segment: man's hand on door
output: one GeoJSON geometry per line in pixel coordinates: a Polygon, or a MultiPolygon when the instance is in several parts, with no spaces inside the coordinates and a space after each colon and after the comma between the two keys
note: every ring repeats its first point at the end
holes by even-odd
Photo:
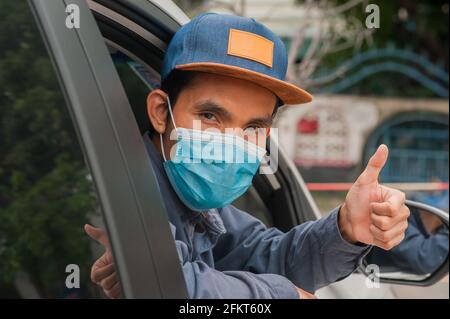
{"type": "Polygon", "coordinates": [[[86,224],[84,228],[86,233],[93,239],[104,246],[105,250],[104,254],[96,260],[91,269],[91,280],[95,283],[101,286],[106,296],[113,299],[120,298],[122,297],[122,293],[120,284],[115,267],[113,258],[107,234],[104,230],[86,224]]]}

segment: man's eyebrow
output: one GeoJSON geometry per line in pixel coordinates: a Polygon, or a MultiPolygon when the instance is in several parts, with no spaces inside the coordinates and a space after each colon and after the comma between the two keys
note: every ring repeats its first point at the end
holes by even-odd
{"type": "Polygon", "coordinates": [[[231,113],[224,107],[210,100],[200,102],[194,106],[195,110],[201,112],[210,112],[220,116],[221,117],[226,120],[231,120],[233,117],[231,113]]]}

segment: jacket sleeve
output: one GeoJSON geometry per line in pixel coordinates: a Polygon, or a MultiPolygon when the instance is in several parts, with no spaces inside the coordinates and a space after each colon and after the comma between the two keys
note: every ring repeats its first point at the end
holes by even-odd
{"type": "Polygon", "coordinates": [[[401,244],[388,251],[375,247],[368,256],[368,262],[378,265],[382,272],[394,272],[398,271],[421,275],[430,274],[436,271],[439,266],[443,264],[448,255],[449,245],[449,235],[448,228],[442,226],[437,232],[431,235],[422,233],[420,229],[416,227],[414,219],[410,218],[410,223],[405,233],[405,237],[401,244]]]}
{"type": "Polygon", "coordinates": [[[332,211],[328,216],[316,221],[306,222],[297,226],[285,233],[275,228],[267,228],[262,222],[248,214],[232,206],[227,206],[220,213],[227,231],[213,250],[217,269],[237,269],[244,270],[254,273],[266,273],[277,274],[290,279],[296,286],[312,293],[322,287],[346,277],[356,269],[358,262],[369,250],[371,246],[361,245],[353,245],[342,238],[338,225],[339,207],[332,211]]]}
{"type": "MultiPolygon", "coordinates": [[[[299,297],[296,288],[292,282],[282,276],[275,274],[256,274],[246,271],[220,271],[208,266],[204,261],[191,261],[189,257],[189,250],[187,246],[183,241],[175,240],[177,250],[180,260],[188,292],[190,298],[215,298],[238,299],[271,299],[275,298],[292,299],[299,297]]],[[[172,232],[175,238],[175,226],[170,224],[172,232]]]]}

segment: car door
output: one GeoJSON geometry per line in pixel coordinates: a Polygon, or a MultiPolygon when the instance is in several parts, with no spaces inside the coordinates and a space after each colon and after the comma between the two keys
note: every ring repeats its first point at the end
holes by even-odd
{"type": "MultiPolygon", "coordinates": [[[[154,175],[149,162],[140,133],[127,98],[96,22],[86,2],[81,0],[63,1],[33,0],[29,2],[46,44],[56,70],[89,168],[93,179],[110,240],[115,261],[125,297],[130,298],[187,298],[185,283],[166,214],[154,175]],[[67,21],[75,16],[80,20],[79,28],[67,21]]],[[[163,41],[158,39],[162,34],[159,27],[154,28],[155,34],[151,33],[152,20],[148,20],[147,31],[140,35],[155,42],[141,47],[150,56],[163,54],[163,41]]],[[[158,22],[164,13],[155,6],[145,8],[145,10],[159,17],[158,22]]],[[[129,13],[138,16],[143,7],[134,2],[135,6],[127,8],[129,13]]],[[[109,5],[120,6],[122,1],[113,2],[109,1],[109,5]]]]}

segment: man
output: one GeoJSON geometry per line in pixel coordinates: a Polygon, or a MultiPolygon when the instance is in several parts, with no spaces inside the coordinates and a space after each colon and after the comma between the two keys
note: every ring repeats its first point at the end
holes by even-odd
{"type": "MultiPolygon", "coordinates": [[[[389,250],[403,239],[409,213],[403,193],[377,184],[378,176],[387,159],[387,146],[381,146],[370,160],[367,167],[350,190],[344,204],[320,220],[302,224],[285,233],[273,228],[267,228],[258,220],[228,204],[248,189],[259,164],[262,148],[240,138],[230,142],[230,134],[224,134],[230,127],[245,132],[260,129],[269,131],[273,117],[280,105],[311,102],[311,96],[303,90],[284,81],[287,67],[287,53],[282,41],[265,27],[252,19],[228,15],[202,14],[179,30],[169,44],[163,65],[161,89],[152,90],[147,99],[147,112],[154,131],[143,136],[165,202],[190,298],[315,298],[311,293],[319,288],[346,277],[354,271],[360,258],[374,245],[389,250]],[[217,132],[205,134],[208,138],[221,137],[214,145],[225,151],[243,150],[242,145],[255,146],[243,151],[245,158],[256,157],[255,161],[245,160],[238,163],[229,163],[215,155],[208,159],[202,158],[207,144],[202,134],[211,128],[217,132]],[[197,122],[201,124],[200,131],[194,127],[197,122]]],[[[93,281],[101,285],[108,297],[115,298],[122,296],[105,231],[86,225],[86,232],[106,247],[106,252],[93,265],[91,276],[93,281]]]]}

